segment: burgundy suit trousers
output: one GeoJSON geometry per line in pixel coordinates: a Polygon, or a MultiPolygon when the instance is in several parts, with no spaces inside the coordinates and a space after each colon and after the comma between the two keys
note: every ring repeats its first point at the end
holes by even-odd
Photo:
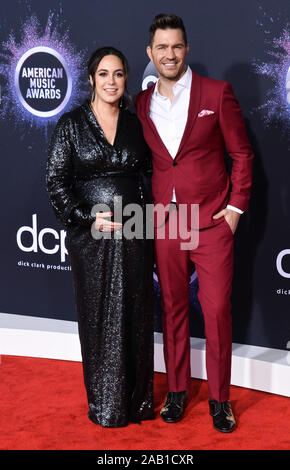
{"type": "Polygon", "coordinates": [[[181,245],[185,240],[179,236],[178,210],[174,209],[169,215],[162,230],[164,235],[160,237],[160,228],[155,228],[155,248],[157,271],[161,289],[163,314],[162,318],[163,332],[164,355],[169,391],[181,391],[189,389],[190,379],[190,342],[189,319],[189,296],[190,262],[194,263],[197,273],[199,285],[198,292],[198,297],[204,317],[206,344],[206,367],[209,393],[209,397],[218,401],[225,401],[229,399],[231,368],[232,342],[231,297],[233,269],[233,253],[234,237],[230,227],[224,218],[216,225],[203,229],[198,232],[199,239],[197,248],[191,249],[181,249],[181,245]],[[177,237],[172,237],[169,230],[175,224],[177,228],[177,237]]]}

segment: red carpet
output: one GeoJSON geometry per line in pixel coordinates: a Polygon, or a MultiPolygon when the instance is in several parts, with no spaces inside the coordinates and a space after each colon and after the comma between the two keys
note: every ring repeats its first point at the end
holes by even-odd
{"type": "Polygon", "coordinates": [[[200,380],[192,380],[191,398],[184,418],[181,422],[174,424],[163,423],[159,416],[159,411],[166,393],[166,379],[164,374],[155,373],[155,403],[156,419],[140,424],[130,424],[127,428],[105,429],[91,423],[87,417],[87,403],[83,384],[81,363],[21,357],[1,356],[1,380],[0,389],[1,403],[0,450],[115,450],[164,450],[218,450],[222,449],[235,450],[290,450],[290,413],[289,398],[236,387],[231,388],[231,400],[238,424],[236,431],[231,434],[221,434],[214,430],[208,412],[207,382],[200,380]]]}

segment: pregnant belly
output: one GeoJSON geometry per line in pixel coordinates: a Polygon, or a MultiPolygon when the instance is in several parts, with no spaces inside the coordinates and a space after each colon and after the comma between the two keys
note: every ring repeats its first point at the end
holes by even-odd
{"type": "Polygon", "coordinates": [[[96,209],[97,212],[104,211],[108,211],[112,212],[116,215],[122,213],[125,207],[129,204],[137,204],[141,206],[144,204],[142,184],[138,177],[130,177],[126,176],[110,177],[100,177],[86,181],[75,182],[74,193],[77,199],[82,203],[91,207],[98,205],[96,209]]]}

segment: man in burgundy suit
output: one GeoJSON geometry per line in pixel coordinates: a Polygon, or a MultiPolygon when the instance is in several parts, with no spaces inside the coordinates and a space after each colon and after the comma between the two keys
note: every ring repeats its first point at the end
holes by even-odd
{"type": "Polygon", "coordinates": [[[253,153],[248,140],[240,108],[229,83],[202,77],[192,71],[185,63],[189,48],[183,21],[175,15],[160,14],[156,16],[150,28],[150,44],[147,48],[148,55],[158,71],[159,78],[156,84],[139,94],[136,99],[137,114],[142,124],[145,138],[152,151],[153,161],[152,189],[154,204],[168,206],[169,210],[163,226],[165,236],[159,236],[160,222],[155,226],[155,247],[157,270],[162,293],[164,354],[168,383],[168,394],[160,414],[164,421],[171,423],[182,419],[187,399],[190,381],[189,283],[190,271],[190,261],[194,263],[199,283],[198,296],[204,315],[206,343],[206,365],[209,393],[209,408],[215,429],[222,432],[232,432],[236,426],[229,395],[231,368],[232,341],[231,306],[230,298],[232,285],[234,233],[241,215],[248,207],[252,177],[252,167],[253,153]],[[181,249],[183,239],[179,233],[175,237],[170,236],[169,223],[183,224],[182,218],[178,217],[181,207],[199,204],[199,226],[193,221],[185,222],[193,232],[198,233],[198,245],[189,249],[181,249]],[[224,148],[232,158],[231,176],[226,170],[224,148]]]}

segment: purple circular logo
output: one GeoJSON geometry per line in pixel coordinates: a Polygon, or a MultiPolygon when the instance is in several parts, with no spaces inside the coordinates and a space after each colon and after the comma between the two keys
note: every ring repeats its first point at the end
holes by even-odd
{"type": "Polygon", "coordinates": [[[64,58],[55,50],[49,47],[38,46],[28,50],[22,55],[17,64],[15,72],[15,84],[17,95],[24,108],[34,115],[45,118],[53,116],[61,112],[68,102],[71,95],[72,87],[72,82],[70,70],[64,58]]]}

